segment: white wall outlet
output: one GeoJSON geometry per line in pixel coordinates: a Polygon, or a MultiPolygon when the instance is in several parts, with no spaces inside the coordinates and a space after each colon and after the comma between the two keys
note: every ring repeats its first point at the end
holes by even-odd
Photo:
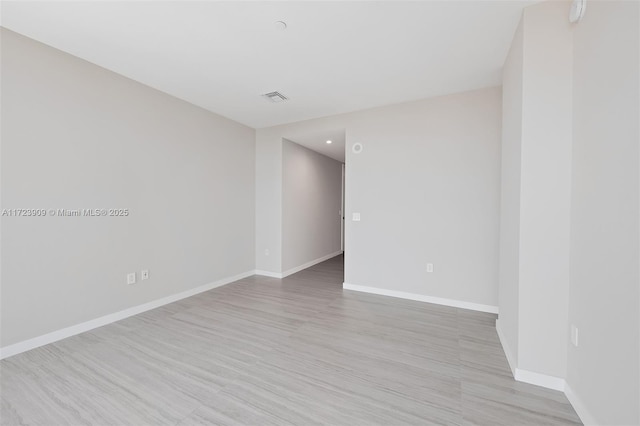
{"type": "Polygon", "coordinates": [[[352,213],[352,221],[359,221],[361,220],[360,213],[352,213]]]}
{"type": "Polygon", "coordinates": [[[141,273],[141,280],[145,280],[149,279],[149,270],[142,270],[141,273]]]}
{"type": "Polygon", "coordinates": [[[434,270],[433,264],[432,263],[428,263],[427,266],[427,271],[428,273],[432,273],[434,270]]]}
{"type": "Polygon", "coordinates": [[[578,328],[574,325],[572,323],[571,328],[571,343],[576,347],[578,347],[578,328]]]}
{"type": "Polygon", "coordinates": [[[264,252],[265,256],[269,256],[270,255],[270,251],[269,249],[265,249],[264,252]]]}
{"type": "Polygon", "coordinates": [[[135,272],[133,273],[131,273],[127,274],[127,284],[130,285],[135,284],[136,282],[136,276],[135,272]]]}

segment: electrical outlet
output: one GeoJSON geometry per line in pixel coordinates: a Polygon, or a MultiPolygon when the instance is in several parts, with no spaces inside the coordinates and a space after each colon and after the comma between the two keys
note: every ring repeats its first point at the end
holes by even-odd
{"type": "Polygon", "coordinates": [[[432,273],[434,270],[433,264],[432,263],[428,263],[427,266],[427,271],[428,273],[432,273]]]}
{"type": "Polygon", "coordinates": [[[264,252],[265,256],[269,256],[270,255],[270,251],[269,249],[265,249],[264,252]]]}
{"type": "Polygon", "coordinates": [[[127,284],[130,285],[135,284],[136,282],[136,276],[135,272],[133,273],[131,273],[127,274],[127,284]]]}
{"type": "Polygon", "coordinates": [[[360,221],[361,219],[360,213],[352,213],[352,221],[360,221]]]}
{"type": "Polygon", "coordinates": [[[149,279],[149,270],[142,270],[141,273],[141,280],[145,280],[149,279]]]}
{"type": "Polygon", "coordinates": [[[574,325],[572,323],[571,328],[571,343],[576,347],[578,347],[578,328],[574,325]]]}

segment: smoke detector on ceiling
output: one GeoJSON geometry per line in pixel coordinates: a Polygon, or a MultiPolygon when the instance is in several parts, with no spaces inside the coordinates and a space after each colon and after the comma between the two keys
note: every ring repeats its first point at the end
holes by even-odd
{"type": "Polygon", "coordinates": [[[283,102],[288,100],[288,98],[282,94],[276,91],[268,93],[262,95],[262,96],[275,103],[283,102]]]}

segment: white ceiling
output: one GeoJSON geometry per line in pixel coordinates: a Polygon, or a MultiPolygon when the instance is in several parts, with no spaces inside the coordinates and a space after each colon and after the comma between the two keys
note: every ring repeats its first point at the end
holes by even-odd
{"type": "Polygon", "coordinates": [[[292,141],[343,163],[345,162],[345,156],[346,134],[345,129],[317,129],[313,130],[306,130],[295,132],[290,132],[286,133],[286,138],[292,141]],[[331,144],[326,143],[327,140],[331,140],[331,144]]]}
{"type": "Polygon", "coordinates": [[[117,1],[34,2],[30,1],[2,1],[1,24],[5,27],[254,128],[258,128],[501,84],[502,65],[522,10],[530,1],[476,1],[305,2],[117,1]],[[271,104],[259,95],[276,90],[291,98],[287,103],[271,104]],[[285,21],[289,27],[284,31],[276,30],[274,22],[279,20],[285,21]]]}

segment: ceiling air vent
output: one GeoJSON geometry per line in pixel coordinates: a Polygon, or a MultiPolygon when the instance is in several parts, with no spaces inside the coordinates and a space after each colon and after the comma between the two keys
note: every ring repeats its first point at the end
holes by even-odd
{"type": "Polygon", "coordinates": [[[288,98],[282,94],[276,91],[268,93],[261,95],[272,102],[276,103],[283,102],[288,100],[288,98]]]}

